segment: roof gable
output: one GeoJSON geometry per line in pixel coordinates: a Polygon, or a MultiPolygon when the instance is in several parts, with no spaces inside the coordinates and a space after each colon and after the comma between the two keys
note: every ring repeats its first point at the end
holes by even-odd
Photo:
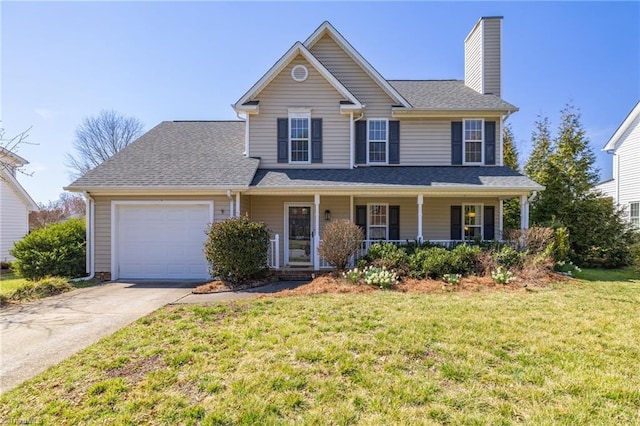
{"type": "Polygon", "coordinates": [[[614,151],[618,149],[625,139],[623,136],[625,136],[629,130],[632,130],[631,127],[640,125],[640,101],[639,101],[625,119],[602,149],[604,151],[614,151]]]}
{"type": "Polygon", "coordinates": [[[363,71],[367,74],[379,85],[382,90],[396,102],[404,107],[411,108],[410,103],[390,84],[382,76],[333,26],[328,21],[324,21],[307,39],[303,44],[307,49],[311,49],[322,37],[326,35],[330,36],[343,51],[361,67],[363,71]]]}
{"type": "Polygon", "coordinates": [[[15,192],[25,205],[29,211],[38,211],[39,209],[37,204],[28,193],[11,173],[8,173],[0,167],[0,184],[6,184],[15,192]]]}
{"type": "Polygon", "coordinates": [[[234,109],[238,110],[242,110],[244,104],[253,100],[285,67],[299,55],[300,55],[320,73],[343,97],[357,107],[361,107],[361,103],[321,62],[300,42],[296,42],[263,76],[260,80],[253,85],[234,105],[234,109]]]}

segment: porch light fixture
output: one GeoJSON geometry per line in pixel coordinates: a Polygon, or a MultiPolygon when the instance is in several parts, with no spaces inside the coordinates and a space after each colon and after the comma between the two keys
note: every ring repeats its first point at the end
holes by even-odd
{"type": "Polygon", "coordinates": [[[324,216],[325,214],[325,219],[326,221],[330,221],[331,219],[331,214],[330,210],[325,210],[324,216]]]}

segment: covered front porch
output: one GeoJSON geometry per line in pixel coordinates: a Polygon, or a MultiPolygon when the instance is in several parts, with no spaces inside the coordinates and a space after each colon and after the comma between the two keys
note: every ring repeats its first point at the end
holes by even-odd
{"type": "MultiPolygon", "coordinates": [[[[272,235],[268,259],[269,267],[276,270],[287,269],[321,270],[330,267],[318,253],[318,247],[322,239],[324,228],[333,221],[346,218],[360,226],[366,235],[355,258],[365,255],[371,245],[382,240],[397,244],[405,244],[412,241],[428,241],[448,246],[467,240],[489,240],[502,239],[503,200],[516,196],[512,194],[413,194],[367,193],[342,195],[317,193],[312,195],[279,194],[243,196],[241,211],[253,220],[265,222],[272,235]]],[[[528,228],[528,194],[519,194],[521,205],[521,228],[528,228]]]]}

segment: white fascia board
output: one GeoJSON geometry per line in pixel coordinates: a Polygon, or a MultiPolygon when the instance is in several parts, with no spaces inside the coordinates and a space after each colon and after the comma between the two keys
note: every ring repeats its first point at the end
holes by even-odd
{"type": "Polygon", "coordinates": [[[495,196],[502,196],[509,197],[519,195],[527,195],[532,191],[539,191],[545,188],[539,185],[524,188],[501,187],[481,188],[463,185],[455,186],[429,187],[405,186],[387,187],[373,186],[346,187],[342,188],[334,186],[315,186],[293,187],[269,188],[251,188],[246,193],[249,195],[255,194],[284,195],[307,195],[311,196],[316,193],[322,195],[354,195],[361,196],[373,194],[390,196],[399,195],[406,195],[423,194],[431,196],[440,196],[444,197],[452,195],[495,196]]]}
{"type": "Polygon", "coordinates": [[[0,180],[3,180],[13,187],[19,196],[20,196],[27,207],[28,211],[38,211],[40,210],[37,204],[19,182],[11,173],[7,173],[0,169],[0,180]]]}
{"type": "Polygon", "coordinates": [[[320,38],[325,34],[329,34],[338,45],[381,87],[383,91],[395,101],[407,108],[412,108],[411,104],[395,89],[383,77],[328,21],[325,21],[308,37],[304,44],[307,49],[311,49],[320,38]]]}
{"type": "Polygon", "coordinates": [[[248,92],[238,101],[234,105],[235,110],[243,110],[246,106],[242,104],[254,98],[299,54],[303,56],[344,98],[350,101],[355,105],[361,106],[359,100],[325,67],[321,63],[302,43],[296,42],[271,68],[258,82],[254,84],[248,92]]]}
{"type": "Polygon", "coordinates": [[[149,187],[133,187],[129,186],[125,187],[64,187],[63,189],[70,192],[80,193],[87,192],[93,196],[120,195],[182,195],[186,194],[193,195],[226,195],[228,190],[235,191],[245,191],[249,188],[247,186],[229,185],[218,185],[220,186],[198,187],[163,186],[149,187]]]}
{"type": "Polygon", "coordinates": [[[16,167],[20,167],[30,163],[25,159],[15,153],[10,151],[4,147],[0,147],[0,157],[5,157],[11,160],[11,161],[16,167]]]}
{"type": "Polygon", "coordinates": [[[408,110],[403,108],[396,108],[392,107],[392,117],[449,117],[472,116],[493,116],[509,114],[518,111],[518,109],[512,110],[493,109],[481,110],[465,110],[443,109],[412,109],[408,110]]]}
{"type": "Polygon", "coordinates": [[[620,144],[620,139],[624,133],[628,130],[629,127],[638,116],[640,116],[640,101],[639,101],[625,119],[602,149],[602,151],[613,151],[617,150],[620,144]]]}

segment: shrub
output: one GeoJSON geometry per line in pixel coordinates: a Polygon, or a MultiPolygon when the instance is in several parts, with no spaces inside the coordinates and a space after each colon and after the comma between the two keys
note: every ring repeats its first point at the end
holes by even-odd
{"type": "Polygon", "coordinates": [[[241,283],[264,276],[267,270],[267,255],[270,242],[269,233],[264,223],[254,222],[245,217],[232,218],[210,225],[207,231],[207,239],[204,246],[205,257],[209,263],[212,276],[216,276],[225,281],[236,284],[241,283]]]}
{"type": "Polygon", "coordinates": [[[457,246],[451,251],[453,263],[452,267],[453,267],[455,273],[464,275],[468,275],[476,272],[477,268],[477,258],[481,252],[481,248],[477,246],[471,246],[466,244],[462,244],[457,246]]]}
{"type": "Polygon", "coordinates": [[[397,276],[395,273],[384,268],[372,267],[370,266],[364,269],[364,279],[365,283],[369,285],[378,287],[382,289],[387,289],[398,283],[397,276]]]}
{"type": "Polygon", "coordinates": [[[506,245],[499,250],[493,253],[493,255],[495,258],[496,264],[510,270],[515,268],[519,268],[523,265],[527,252],[523,252],[517,251],[510,246],[506,245]]]}
{"type": "Polygon", "coordinates": [[[409,258],[410,274],[416,278],[423,278],[427,277],[436,278],[441,277],[445,274],[450,273],[455,273],[454,262],[454,255],[446,249],[441,247],[433,247],[429,248],[416,250],[409,258]]]}
{"type": "Polygon", "coordinates": [[[74,288],[69,283],[68,279],[60,277],[47,277],[34,282],[29,282],[24,285],[19,287],[13,291],[9,297],[12,300],[28,300],[51,296],[72,290],[74,288]]]}
{"type": "Polygon", "coordinates": [[[564,262],[568,261],[570,254],[571,249],[570,245],[569,230],[565,227],[559,227],[554,230],[554,238],[555,244],[553,256],[556,262],[564,262]]]}
{"type": "Polygon", "coordinates": [[[86,253],[86,237],[84,221],[77,219],[70,220],[33,231],[14,245],[10,252],[16,259],[12,266],[20,276],[30,280],[36,280],[52,275],[73,278],[85,275],[86,253]]]}
{"type": "Polygon", "coordinates": [[[347,219],[341,219],[330,222],[325,228],[323,232],[323,239],[320,244],[318,250],[319,254],[332,266],[339,271],[343,271],[349,263],[352,256],[356,254],[364,237],[362,229],[347,219]]]}
{"type": "Polygon", "coordinates": [[[383,242],[372,244],[368,251],[367,257],[371,263],[375,266],[396,271],[396,273],[402,276],[406,275],[408,267],[408,255],[404,248],[391,243],[383,242]]]}
{"type": "Polygon", "coordinates": [[[529,253],[534,255],[543,252],[548,249],[548,247],[554,243],[554,229],[547,227],[531,227],[533,228],[513,230],[508,233],[507,238],[516,250],[521,252],[528,251],[529,253]]]}

